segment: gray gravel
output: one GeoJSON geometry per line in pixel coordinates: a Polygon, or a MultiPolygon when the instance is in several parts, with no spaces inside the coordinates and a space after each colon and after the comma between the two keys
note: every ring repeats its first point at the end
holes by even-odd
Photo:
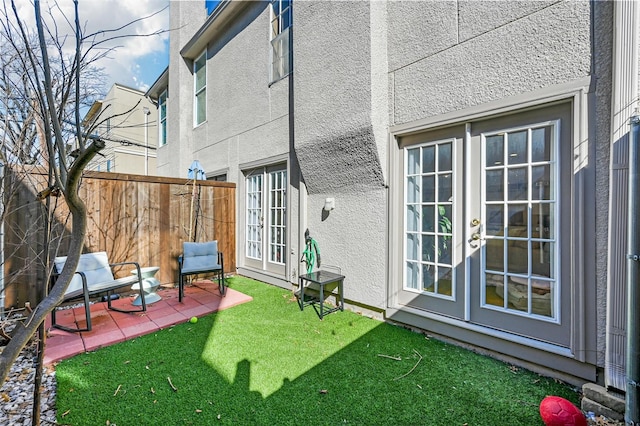
{"type": "MultiPolygon", "coordinates": [[[[32,426],[33,391],[35,375],[36,345],[32,344],[24,350],[12,367],[10,374],[0,390],[0,426],[32,426]]],[[[56,412],[55,408],[56,390],[55,370],[50,367],[45,367],[41,388],[41,425],[56,425],[56,412]]],[[[0,347],[1,352],[4,347],[0,347]]]]}
{"type": "MultiPolygon", "coordinates": [[[[25,348],[14,364],[7,379],[0,389],[0,426],[31,426],[35,372],[36,352],[37,347],[35,343],[25,348]]],[[[41,425],[56,425],[56,411],[55,407],[56,395],[56,389],[55,370],[51,367],[45,367],[41,387],[41,425]]],[[[5,347],[0,346],[0,354],[5,347]]]]}

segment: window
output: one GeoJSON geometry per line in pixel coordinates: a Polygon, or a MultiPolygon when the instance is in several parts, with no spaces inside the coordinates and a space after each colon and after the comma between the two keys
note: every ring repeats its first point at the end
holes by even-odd
{"type": "Polygon", "coordinates": [[[262,174],[255,174],[247,177],[247,221],[246,244],[246,257],[259,260],[262,260],[262,230],[263,226],[262,203],[262,174]]]}
{"type": "Polygon", "coordinates": [[[220,3],[220,0],[205,0],[205,6],[207,10],[207,15],[210,15],[217,7],[220,3]]]}
{"type": "Polygon", "coordinates": [[[269,173],[269,231],[269,261],[275,263],[284,265],[285,261],[286,213],[286,170],[277,170],[269,173]]]}
{"type": "Polygon", "coordinates": [[[194,78],[194,125],[197,126],[206,121],[206,49],[194,62],[193,68],[194,78]]]}
{"type": "Polygon", "coordinates": [[[271,33],[272,55],[272,69],[271,82],[275,81],[284,77],[290,73],[292,68],[291,57],[290,28],[292,24],[292,17],[291,0],[272,0],[271,4],[272,8],[271,33]]]}
{"type": "Polygon", "coordinates": [[[208,177],[207,176],[207,180],[212,181],[226,182],[227,180],[227,174],[225,173],[216,175],[208,177]]]}
{"type": "Polygon", "coordinates": [[[274,271],[280,269],[282,273],[286,260],[286,210],[287,170],[281,166],[255,168],[246,178],[246,229],[245,254],[246,258],[253,262],[250,266],[274,271]]]}
{"type": "Polygon", "coordinates": [[[166,104],[167,98],[167,91],[165,90],[159,97],[158,101],[159,121],[159,146],[165,145],[167,140],[166,104]]]}
{"type": "Polygon", "coordinates": [[[443,296],[453,296],[453,269],[452,248],[453,230],[452,226],[453,210],[453,171],[452,153],[453,141],[445,140],[406,150],[407,171],[405,183],[406,199],[406,256],[407,272],[405,284],[406,288],[443,296]]]}

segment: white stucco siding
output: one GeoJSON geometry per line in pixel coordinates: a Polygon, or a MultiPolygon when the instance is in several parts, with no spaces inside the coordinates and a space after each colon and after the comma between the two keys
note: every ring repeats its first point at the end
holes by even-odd
{"type": "Polygon", "coordinates": [[[385,225],[386,193],[381,159],[385,154],[388,127],[386,29],[386,4],[379,2],[295,2],[294,7],[294,88],[295,154],[298,160],[307,192],[305,214],[301,222],[301,235],[307,227],[320,246],[323,263],[340,267],[345,276],[345,298],[360,304],[381,309],[385,307],[385,225]],[[327,214],[323,209],[326,197],[335,197],[336,208],[327,214]]]}
{"type": "Polygon", "coordinates": [[[217,31],[215,37],[207,41],[206,81],[207,101],[206,121],[194,129],[193,114],[194,109],[192,60],[183,58],[179,53],[200,29],[207,17],[203,1],[188,1],[171,4],[171,20],[180,24],[180,29],[171,35],[168,111],[169,120],[167,145],[161,148],[159,154],[159,172],[164,175],[184,176],[193,159],[199,160],[207,172],[226,169],[228,179],[235,182],[240,178],[238,164],[257,160],[288,152],[289,146],[288,113],[289,85],[286,79],[270,85],[269,7],[267,3],[255,1],[217,31]]]}
{"type": "Polygon", "coordinates": [[[556,0],[549,1],[537,0],[530,1],[518,0],[516,8],[513,1],[445,0],[447,1],[399,1],[389,2],[387,6],[390,26],[389,39],[389,70],[393,71],[449,48],[455,45],[537,13],[544,13],[544,9],[548,8],[560,2],[556,0]]]}
{"type": "MultiPolygon", "coordinates": [[[[270,44],[267,36],[269,25],[269,9],[264,7],[251,7],[248,18],[234,22],[221,38],[209,44],[207,67],[207,125],[209,132],[206,143],[210,143],[236,135],[246,130],[260,126],[270,122],[273,92],[269,87],[269,76],[270,44]]],[[[287,111],[287,94],[274,88],[276,100],[278,96],[286,108],[279,113],[283,116],[287,111]]]]}
{"type": "MultiPolygon", "coordinates": [[[[559,3],[533,13],[415,62],[396,71],[393,76],[393,124],[400,124],[453,111],[549,86],[578,79],[590,74],[591,61],[590,44],[590,2],[569,1],[559,3]]],[[[389,27],[391,32],[411,30],[406,22],[390,22],[389,27]]],[[[479,2],[473,7],[492,7],[490,2],[479,2]]],[[[388,51],[395,51],[397,46],[390,45],[388,51]]]]}
{"type": "Polygon", "coordinates": [[[372,123],[371,20],[369,2],[300,2],[295,5],[294,14],[295,130],[295,149],[309,194],[332,191],[347,192],[359,191],[363,188],[380,188],[383,183],[382,169],[372,123]]]}
{"type": "Polygon", "coordinates": [[[389,35],[388,39],[389,47],[389,69],[393,71],[435,54],[453,46],[458,43],[458,1],[453,0],[449,1],[435,1],[426,3],[422,1],[388,2],[389,35]]]}
{"type": "Polygon", "coordinates": [[[207,66],[207,122],[202,127],[202,135],[197,134],[200,129],[194,130],[194,156],[202,161],[208,171],[229,168],[228,179],[236,182],[240,177],[239,164],[252,162],[287,153],[289,149],[288,89],[289,85],[287,78],[269,86],[270,43],[267,36],[269,25],[269,9],[256,3],[241,20],[234,22],[221,38],[212,42],[209,48],[207,66]]]}
{"type": "MultiPolygon", "coordinates": [[[[223,140],[218,140],[214,137],[202,138],[207,143],[203,143],[193,152],[194,157],[199,158],[206,172],[210,172],[227,169],[227,177],[229,181],[237,182],[241,177],[240,164],[256,162],[273,157],[285,155],[288,153],[288,140],[289,136],[288,115],[284,115],[277,119],[272,120],[260,126],[246,130],[223,140]]],[[[205,126],[202,131],[207,131],[205,126]]]]}
{"type": "Polygon", "coordinates": [[[385,222],[385,211],[386,195],[385,190],[369,190],[358,193],[333,193],[319,194],[309,197],[307,208],[308,226],[312,236],[317,240],[321,253],[322,264],[327,265],[339,266],[346,278],[344,284],[345,298],[370,307],[385,309],[385,266],[386,246],[384,232],[385,222]],[[323,216],[323,208],[326,196],[335,198],[335,209],[323,216]]]}
{"type": "Polygon", "coordinates": [[[191,62],[183,59],[179,53],[183,45],[187,42],[204,22],[207,16],[203,1],[182,1],[170,3],[170,25],[172,29],[169,41],[169,89],[167,103],[167,144],[157,150],[157,173],[162,176],[185,177],[189,166],[193,160],[191,131],[186,133],[185,129],[193,129],[193,84],[187,84],[183,82],[192,82],[191,62]]]}
{"type": "Polygon", "coordinates": [[[594,235],[595,257],[593,267],[596,277],[596,295],[595,310],[597,321],[596,343],[597,365],[604,366],[604,362],[606,347],[607,288],[609,237],[609,212],[610,182],[611,142],[610,138],[611,128],[612,58],[613,44],[614,2],[594,2],[594,49],[596,53],[594,59],[594,74],[596,78],[595,93],[596,101],[593,108],[594,118],[592,125],[592,134],[595,141],[595,171],[594,211],[596,227],[594,235]]]}
{"type": "Polygon", "coordinates": [[[489,1],[467,0],[459,0],[455,2],[458,6],[458,32],[459,42],[463,42],[467,40],[500,27],[537,13],[545,13],[544,10],[564,0],[519,0],[515,3],[511,0],[493,0],[489,1]]]}

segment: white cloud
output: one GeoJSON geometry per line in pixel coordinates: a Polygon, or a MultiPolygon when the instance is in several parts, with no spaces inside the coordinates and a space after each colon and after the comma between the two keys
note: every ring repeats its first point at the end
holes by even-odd
{"type": "MultiPolygon", "coordinates": [[[[101,47],[115,49],[105,58],[100,60],[96,65],[103,68],[108,76],[106,90],[115,82],[144,90],[148,88],[160,74],[168,62],[169,14],[168,8],[169,0],[80,0],[78,4],[79,10],[80,24],[85,35],[96,33],[95,42],[101,43],[101,47]],[[143,36],[165,30],[161,35],[143,36]],[[114,37],[123,37],[113,40],[107,40],[114,37]]],[[[55,20],[55,25],[60,34],[73,35],[74,4],[72,0],[41,0],[41,11],[47,21],[55,20]]],[[[20,15],[25,22],[27,28],[35,28],[33,6],[30,0],[15,0],[20,15]]],[[[71,53],[75,43],[75,38],[67,41],[67,47],[71,53]]]]}

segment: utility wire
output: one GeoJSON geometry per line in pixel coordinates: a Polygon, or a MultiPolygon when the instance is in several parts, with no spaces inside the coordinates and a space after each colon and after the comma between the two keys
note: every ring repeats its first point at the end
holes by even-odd
{"type": "MultiPolygon", "coordinates": [[[[94,134],[88,135],[85,133],[83,133],[82,136],[95,141],[100,140],[118,143],[124,146],[134,146],[151,149],[157,150],[157,147],[151,145],[147,145],[126,139],[118,139],[95,135],[94,134]]],[[[73,124],[71,121],[65,120],[66,124],[73,124]]]]}

